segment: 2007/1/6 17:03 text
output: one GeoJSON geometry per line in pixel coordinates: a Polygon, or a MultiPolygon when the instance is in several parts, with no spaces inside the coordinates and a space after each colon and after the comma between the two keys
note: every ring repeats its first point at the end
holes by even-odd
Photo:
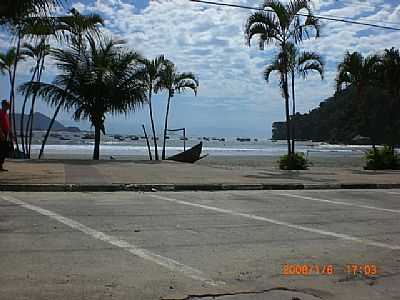
{"type": "Polygon", "coordinates": [[[336,274],[338,270],[342,271],[347,274],[352,275],[359,274],[365,276],[373,276],[378,274],[378,267],[374,264],[345,264],[342,268],[335,266],[332,264],[283,264],[282,267],[282,275],[325,275],[327,276],[336,274]]]}

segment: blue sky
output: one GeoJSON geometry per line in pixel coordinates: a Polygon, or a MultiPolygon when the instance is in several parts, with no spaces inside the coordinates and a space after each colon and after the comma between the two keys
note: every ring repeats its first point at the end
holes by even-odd
{"type": "MultiPolygon", "coordinates": [[[[149,58],[162,54],[176,63],[179,71],[191,71],[197,74],[200,80],[200,89],[197,97],[190,93],[176,96],[173,100],[169,127],[186,127],[189,134],[224,136],[248,136],[271,137],[271,122],[284,119],[284,108],[276,77],[267,84],[262,77],[263,66],[273,58],[276,49],[272,46],[260,52],[255,45],[247,48],[244,40],[243,29],[249,11],[239,9],[209,6],[190,2],[186,0],[157,0],[149,2],[145,0],[86,0],[76,1],[72,0],[66,8],[73,6],[83,13],[95,12],[101,14],[106,21],[104,30],[109,34],[127,40],[127,46],[140,52],[149,58]]],[[[368,28],[364,26],[322,21],[322,37],[317,40],[312,39],[303,43],[302,49],[316,51],[321,54],[326,62],[325,80],[321,81],[318,76],[311,76],[306,80],[297,79],[297,107],[300,112],[306,112],[317,106],[319,102],[333,94],[336,67],[346,50],[359,51],[366,55],[391,47],[400,47],[400,31],[394,31],[368,28]]],[[[367,21],[400,28],[400,3],[396,0],[313,0],[315,14],[332,15],[367,21]]],[[[139,133],[141,124],[145,124],[149,128],[148,109],[145,105],[143,109],[127,116],[108,117],[106,125],[109,133],[139,133]]],[[[165,93],[156,96],[154,103],[157,122],[157,131],[161,132],[166,99],[165,93]]],[[[63,123],[89,129],[89,125],[84,122],[75,123],[68,112],[63,112],[58,119],[63,123]]],[[[29,78],[30,61],[21,64],[18,74],[18,83],[25,81],[29,78]]],[[[217,0],[221,2],[259,6],[263,1],[249,0],[217,0]]],[[[7,78],[3,75],[0,79],[0,97],[7,97],[9,93],[7,78]]],[[[0,32],[0,47],[3,52],[10,44],[10,38],[6,32],[0,32]]],[[[57,70],[49,63],[44,80],[50,81],[57,70]]],[[[41,103],[37,110],[49,115],[54,110],[41,103]]]]}

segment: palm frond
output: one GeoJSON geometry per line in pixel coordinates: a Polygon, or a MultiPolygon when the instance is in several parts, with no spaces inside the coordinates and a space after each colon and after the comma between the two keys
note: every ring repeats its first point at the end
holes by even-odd
{"type": "Polygon", "coordinates": [[[275,40],[281,41],[282,39],[278,21],[274,14],[267,12],[256,12],[248,17],[245,27],[245,35],[247,44],[250,46],[252,38],[257,35],[259,39],[259,48],[263,49],[265,44],[269,44],[275,40]]]}

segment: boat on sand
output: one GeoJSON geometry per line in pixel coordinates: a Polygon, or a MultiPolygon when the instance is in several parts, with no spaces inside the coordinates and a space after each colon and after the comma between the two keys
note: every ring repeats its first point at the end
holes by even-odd
{"type": "Polygon", "coordinates": [[[202,148],[202,142],[200,142],[200,143],[187,150],[172,156],[167,159],[169,160],[173,160],[173,161],[189,163],[193,163],[200,159],[201,159],[208,155],[205,155],[201,156],[202,148]]]}

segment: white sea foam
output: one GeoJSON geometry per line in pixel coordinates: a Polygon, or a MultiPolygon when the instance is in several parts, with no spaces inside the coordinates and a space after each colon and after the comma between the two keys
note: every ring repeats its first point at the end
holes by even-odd
{"type": "MultiPolygon", "coordinates": [[[[281,155],[285,153],[287,149],[285,144],[281,143],[262,143],[253,145],[237,144],[229,144],[222,146],[213,146],[203,145],[203,152],[212,155],[220,156],[223,155],[229,155],[233,156],[238,155],[250,156],[255,155],[261,155],[270,156],[281,155]]],[[[370,147],[366,146],[342,145],[326,145],[326,144],[311,146],[299,143],[295,151],[312,154],[316,153],[325,154],[329,153],[348,154],[356,154],[358,155],[370,147]]],[[[140,145],[133,145],[118,143],[111,144],[103,144],[99,147],[102,155],[118,155],[122,156],[141,155],[147,155],[148,151],[146,146],[140,145]]],[[[93,149],[93,143],[88,144],[67,144],[47,145],[44,151],[48,154],[54,154],[58,155],[67,154],[83,154],[88,155],[92,153],[93,149]]],[[[174,154],[183,151],[183,146],[169,146],[165,149],[168,155],[174,154]]],[[[36,152],[40,149],[40,145],[32,145],[32,149],[36,152]]],[[[186,148],[187,150],[190,146],[189,144],[186,148]]],[[[150,148],[154,151],[154,146],[150,148]]]]}

